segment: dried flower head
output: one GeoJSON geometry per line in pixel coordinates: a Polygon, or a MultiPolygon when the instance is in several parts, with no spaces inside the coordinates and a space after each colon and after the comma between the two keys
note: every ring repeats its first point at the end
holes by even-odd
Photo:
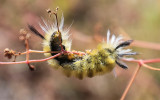
{"type": "Polygon", "coordinates": [[[13,58],[11,57],[15,55],[15,51],[11,50],[8,48],[7,47],[4,51],[4,56],[8,58],[9,59],[13,58]]]}

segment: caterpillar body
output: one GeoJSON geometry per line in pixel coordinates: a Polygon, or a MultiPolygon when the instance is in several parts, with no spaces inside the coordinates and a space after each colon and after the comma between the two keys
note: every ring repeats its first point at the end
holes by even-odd
{"type": "MultiPolygon", "coordinates": [[[[107,73],[112,71],[116,64],[125,69],[127,69],[128,68],[126,64],[119,60],[124,59],[133,59],[131,58],[125,58],[125,56],[134,55],[138,54],[130,49],[123,48],[131,44],[132,40],[125,41],[121,40],[124,38],[120,36],[119,35],[116,39],[115,35],[112,35],[110,39],[110,31],[108,31],[107,34],[107,41],[99,44],[96,49],[92,50],[91,50],[84,55],[68,54],[64,54],[48,61],[49,64],[54,67],[62,69],[64,73],[68,76],[75,76],[80,79],[82,79],[87,76],[88,77],[92,77],[96,75],[107,73]]],[[[62,48],[67,51],[71,51],[71,44],[72,42],[69,36],[69,28],[67,29],[63,29],[64,19],[63,15],[62,14],[61,21],[59,27],[55,24],[59,22],[58,21],[57,19],[56,22],[52,24],[49,24],[43,20],[44,25],[39,24],[41,25],[40,26],[45,33],[45,34],[44,38],[34,27],[29,25],[29,29],[34,33],[39,36],[43,39],[43,50],[46,51],[61,51],[62,48]]],[[[45,56],[49,57],[50,56],[56,55],[58,53],[45,53],[45,56]]]]}

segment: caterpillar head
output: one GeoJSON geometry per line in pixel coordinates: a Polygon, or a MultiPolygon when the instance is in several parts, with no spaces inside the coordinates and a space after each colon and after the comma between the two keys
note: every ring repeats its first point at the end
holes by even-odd
{"type": "Polygon", "coordinates": [[[125,59],[130,60],[134,58],[127,58],[127,56],[136,55],[138,54],[136,52],[132,52],[132,49],[125,49],[125,47],[129,46],[133,41],[134,40],[129,40],[125,41],[121,40],[124,38],[121,36],[116,37],[115,35],[112,35],[110,39],[110,32],[108,29],[107,36],[107,47],[108,45],[107,52],[108,52],[114,57],[116,64],[120,66],[121,68],[126,69],[129,67],[124,63],[120,60],[125,59]]]}

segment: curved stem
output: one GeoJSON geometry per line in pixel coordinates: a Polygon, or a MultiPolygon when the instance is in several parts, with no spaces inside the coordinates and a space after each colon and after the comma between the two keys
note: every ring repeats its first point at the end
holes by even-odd
{"type": "Polygon", "coordinates": [[[159,71],[160,71],[160,69],[159,68],[155,68],[145,64],[142,64],[142,66],[152,70],[159,71]]]}

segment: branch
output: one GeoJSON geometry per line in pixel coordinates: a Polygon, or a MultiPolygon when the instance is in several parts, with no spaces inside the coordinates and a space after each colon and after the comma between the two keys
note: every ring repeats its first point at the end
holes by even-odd
{"type": "Polygon", "coordinates": [[[20,64],[27,63],[25,64],[36,62],[41,62],[49,60],[59,56],[63,54],[64,53],[59,53],[55,55],[44,59],[34,60],[23,61],[15,62],[0,62],[0,64],[20,64]]]}
{"type": "Polygon", "coordinates": [[[123,94],[120,100],[124,100],[124,99],[126,96],[130,88],[133,83],[133,82],[135,79],[141,67],[142,66],[151,70],[160,71],[160,68],[155,68],[144,63],[155,63],[160,62],[160,60],[158,57],[157,59],[143,60],[124,60],[126,61],[135,62],[139,64],[139,65],[135,71],[135,72],[132,77],[127,86],[124,92],[123,93],[123,94]]]}
{"type": "Polygon", "coordinates": [[[120,100],[124,100],[124,99],[126,96],[130,88],[133,83],[133,82],[135,79],[141,67],[141,66],[138,65],[133,75],[126,88],[122,95],[122,96],[120,100]]]}
{"type": "Polygon", "coordinates": [[[142,64],[142,66],[151,70],[160,71],[160,68],[155,68],[151,66],[144,64],[142,64]]]}

